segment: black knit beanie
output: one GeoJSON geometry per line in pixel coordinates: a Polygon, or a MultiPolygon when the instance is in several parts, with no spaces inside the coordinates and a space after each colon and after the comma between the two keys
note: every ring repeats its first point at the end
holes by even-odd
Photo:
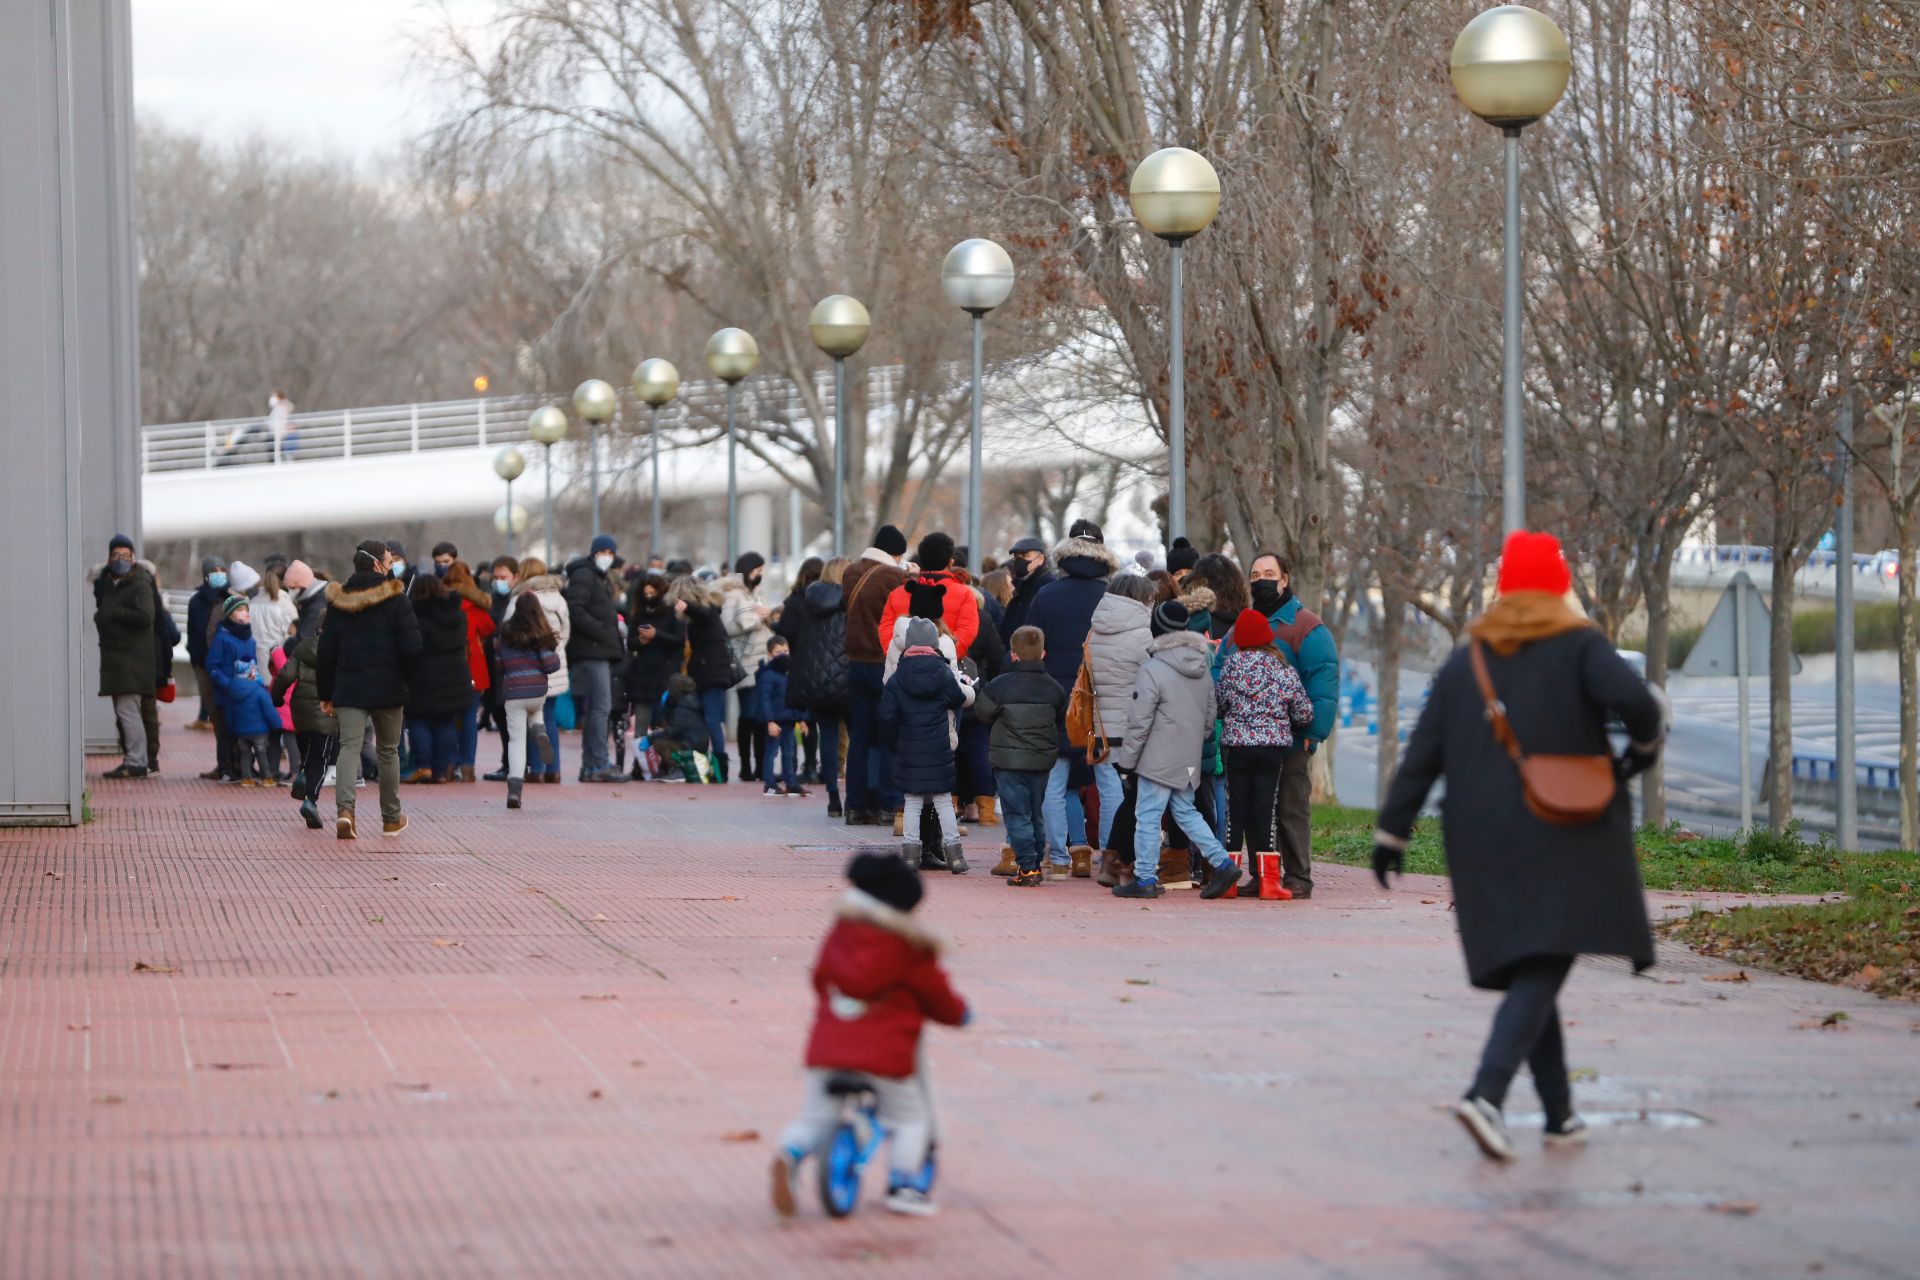
{"type": "Polygon", "coordinates": [[[1190,617],[1188,608],[1176,599],[1163,602],[1154,609],[1150,621],[1151,635],[1158,636],[1187,630],[1190,617]]]}
{"type": "Polygon", "coordinates": [[[896,527],[889,524],[881,526],[874,535],[873,546],[889,555],[897,557],[905,554],[908,545],[904,534],[896,527]]]}
{"type": "Polygon", "coordinates": [[[865,853],[855,857],[847,867],[847,877],[854,887],[888,906],[903,912],[911,912],[921,899],[923,890],[918,871],[896,855],[865,853]]]}
{"type": "Polygon", "coordinates": [[[1190,571],[1197,565],[1200,555],[1185,536],[1175,537],[1167,556],[1167,568],[1170,573],[1177,573],[1183,571],[1190,571]]]}

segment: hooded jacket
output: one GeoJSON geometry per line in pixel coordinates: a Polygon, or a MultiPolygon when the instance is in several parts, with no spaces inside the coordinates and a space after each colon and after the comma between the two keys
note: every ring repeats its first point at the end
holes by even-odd
{"type": "Polygon", "coordinates": [[[791,704],[791,682],[792,658],[791,653],[767,658],[761,663],[756,673],[756,687],[759,717],[767,722],[790,723],[806,719],[805,711],[791,704]]]}
{"type": "Polygon", "coordinates": [[[458,585],[449,584],[448,591],[459,603],[467,622],[467,659],[471,684],[474,691],[485,692],[492,686],[487,642],[495,633],[497,626],[488,596],[477,585],[463,582],[458,585]]]}
{"type": "Polygon", "coordinates": [[[571,617],[564,593],[564,585],[559,577],[551,574],[542,574],[515,584],[502,618],[502,622],[521,604],[523,597],[531,596],[546,612],[549,625],[559,640],[560,669],[548,677],[548,696],[554,698],[570,689],[567,660],[567,649],[571,634],[571,617]]]}
{"type": "Polygon", "coordinates": [[[1045,773],[1054,766],[1068,698],[1040,661],[1014,661],[1013,668],[977,689],[972,715],[990,726],[989,763],[993,769],[1045,773]]]}
{"type": "Polygon", "coordinates": [[[1151,633],[1151,610],[1146,603],[1109,592],[1095,608],[1086,642],[1086,659],[1089,664],[1096,705],[1104,734],[1111,740],[1120,739],[1127,721],[1136,677],[1147,656],[1151,633]]]}
{"type": "Polygon", "coordinates": [[[271,597],[263,584],[251,603],[252,628],[256,646],[256,655],[263,672],[269,668],[272,653],[284,643],[291,627],[298,617],[298,606],[294,593],[283,588],[277,599],[271,597]]]}
{"type": "Polygon", "coordinates": [[[849,889],[834,907],[835,924],[824,940],[811,974],[817,1007],[804,1061],[809,1068],[866,1072],[893,1080],[914,1075],[922,1030],[927,1019],[956,1027],[966,1021],[968,1010],[938,963],[942,942],[914,918],[857,889],[849,889]]]}
{"type": "Polygon", "coordinates": [[[263,737],[283,727],[280,711],[269,690],[269,676],[259,667],[257,659],[250,657],[256,677],[250,680],[237,674],[231,677],[227,692],[223,695],[222,708],[229,732],[238,737],[263,737]]]}
{"type": "Polygon", "coordinates": [[[98,604],[93,616],[101,654],[99,693],[104,696],[121,695],[153,696],[157,686],[155,632],[157,624],[156,595],[151,576],[137,562],[127,573],[117,578],[103,570],[107,585],[96,589],[98,604]]]}
{"type": "MultiPolygon", "coordinates": [[[[276,702],[286,699],[290,688],[292,697],[287,700],[296,733],[338,734],[338,718],[321,712],[317,681],[317,668],[320,638],[320,628],[307,629],[305,622],[308,613],[303,613],[302,629],[288,659],[272,679],[271,694],[276,702]]],[[[324,610],[317,616],[324,617],[324,610]]]]}
{"type": "Polygon", "coordinates": [[[885,684],[879,708],[879,726],[882,742],[893,752],[893,786],[905,794],[945,796],[954,793],[957,783],[951,727],[953,713],[971,702],[970,690],[965,689],[940,650],[923,644],[907,648],[893,677],[885,684]]]}
{"type": "Polygon", "coordinates": [[[567,581],[565,599],[569,611],[570,629],[566,652],[569,662],[592,661],[619,661],[624,656],[613,597],[608,587],[607,575],[599,571],[591,555],[574,558],[566,567],[567,581]]]}
{"type": "Polygon", "coordinates": [[[843,584],[847,602],[847,656],[850,663],[881,664],[885,657],[885,643],[879,629],[880,618],[893,593],[907,578],[907,572],[886,552],[870,546],[844,571],[843,584]]]}
{"type": "Polygon", "coordinates": [[[688,653],[686,670],[700,691],[729,688],[734,684],[732,652],[721,617],[720,599],[696,579],[686,577],[674,580],[668,589],[669,604],[683,603],[688,653]]]}
{"type": "Polygon", "coordinates": [[[793,659],[789,685],[789,704],[820,715],[843,718],[849,710],[849,668],[846,647],[848,619],[842,585],[818,581],[809,585],[798,604],[783,612],[782,630],[789,637],[793,659]]]}
{"type": "Polygon", "coordinates": [[[473,689],[468,659],[469,646],[467,613],[458,598],[450,595],[443,598],[415,601],[413,607],[421,640],[421,649],[410,674],[406,707],[408,716],[438,717],[463,713],[471,702],[473,689]]]}
{"type": "MultiPolygon", "coordinates": [[[[944,593],[942,621],[953,639],[957,653],[965,654],[970,651],[980,626],[979,600],[962,575],[948,569],[915,574],[920,581],[940,584],[944,593]]],[[[909,616],[911,601],[906,578],[889,593],[881,613],[875,635],[883,649],[895,635],[894,623],[899,618],[909,616]]]]}
{"type": "Polygon", "coordinates": [[[1107,593],[1107,581],[1119,566],[1116,556],[1101,543],[1085,538],[1073,538],[1058,545],[1053,553],[1058,576],[1036,593],[1024,623],[1041,629],[1045,636],[1046,668],[1066,690],[1071,690],[1082,662],[1082,645],[1086,641],[1094,612],[1107,593]]]}
{"type": "Polygon", "coordinates": [[[421,651],[421,636],[411,603],[405,597],[402,581],[376,571],[364,570],[326,588],[327,614],[320,635],[316,681],[320,700],[342,706],[370,709],[402,707],[407,703],[407,670],[421,651]]]}
{"type": "Polygon", "coordinates": [[[1292,747],[1296,738],[1296,727],[1303,728],[1313,719],[1314,707],[1295,671],[1271,652],[1241,650],[1229,655],[1216,682],[1216,693],[1223,727],[1220,740],[1226,747],[1257,746],[1292,747]]]}
{"type": "Polygon", "coordinates": [[[1122,743],[1115,751],[1111,762],[1121,770],[1133,769],[1142,777],[1177,790],[1193,790],[1200,780],[1203,750],[1217,713],[1216,695],[1210,672],[1211,645],[1205,634],[1183,631],[1156,637],[1148,645],[1148,657],[1137,674],[1122,743]]]}
{"type": "Polygon", "coordinates": [[[740,574],[731,574],[717,580],[713,588],[721,599],[721,620],[733,654],[752,680],[760,665],[767,657],[767,643],[773,634],[771,628],[756,611],[767,603],[759,596],[757,586],[750,588],[740,574]]]}

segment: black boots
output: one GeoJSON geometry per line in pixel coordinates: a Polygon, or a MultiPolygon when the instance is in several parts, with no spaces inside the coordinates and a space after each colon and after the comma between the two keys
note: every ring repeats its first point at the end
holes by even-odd
{"type": "Polygon", "coordinates": [[[523,779],[516,778],[508,780],[507,785],[508,791],[506,808],[513,810],[521,809],[522,805],[523,779]]]}

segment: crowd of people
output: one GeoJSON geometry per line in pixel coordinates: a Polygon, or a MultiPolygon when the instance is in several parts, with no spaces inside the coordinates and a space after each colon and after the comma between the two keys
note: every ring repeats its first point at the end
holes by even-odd
{"type": "MultiPolygon", "coordinates": [[[[655,780],[751,785],[784,800],[824,793],[827,817],[893,829],[907,860],[924,870],[967,872],[962,823],[1007,826],[996,874],[1023,888],[1065,878],[1094,878],[1122,897],[1156,896],[1166,884],[1193,882],[1210,898],[1236,888],[1244,865],[1249,896],[1261,896],[1261,853],[1272,864],[1266,898],[1311,895],[1308,758],[1332,727],[1339,667],[1332,635],[1292,594],[1287,559],[1264,551],[1246,565],[1177,540],[1163,566],[1113,553],[1095,522],[1079,520],[1056,547],[1027,536],[970,572],[971,556],[938,530],[913,545],[890,524],[857,557],[806,560],[780,599],[765,590],[766,558],[747,551],[722,575],[663,558],[629,566],[607,533],[556,571],[538,558],[495,557],[476,570],[446,541],[415,565],[399,541],[363,541],[342,579],[286,555],[267,555],[259,567],[208,555],[187,610],[185,645],[215,757],[206,781],[289,789],[308,827],[324,827],[319,801],[332,785],[336,835],[357,838],[356,791],[377,785],[384,833],[405,830],[402,786],[504,782],[509,809],[523,807],[526,785],[560,783],[562,729],[579,729],[579,783],[655,780]],[[480,736],[498,731],[499,764],[480,775],[480,736]]],[[[104,695],[112,697],[126,757],[109,778],[142,778],[159,770],[157,701],[169,698],[175,633],[153,570],[119,537],[95,585],[104,695]]]]}

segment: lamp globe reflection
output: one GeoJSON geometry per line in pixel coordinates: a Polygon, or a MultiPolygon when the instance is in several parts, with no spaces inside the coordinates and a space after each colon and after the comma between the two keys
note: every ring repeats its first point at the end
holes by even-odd
{"type": "Polygon", "coordinates": [[[525,456],[514,446],[506,446],[496,453],[493,464],[497,477],[510,483],[520,477],[524,472],[526,465],[525,456]]]}
{"type": "Polygon", "coordinates": [[[978,316],[987,313],[1000,305],[1010,296],[1015,280],[1013,262],[1003,247],[988,239],[972,238],[955,245],[944,258],[941,276],[942,288],[951,304],[978,316]]]}
{"type": "Polygon", "coordinates": [[[651,407],[658,408],[672,401],[678,393],[679,375],[676,366],[662,358],[648,358],[637,365],[632,376],[633,390],[640,400],[651,407]]]}
{"type": "Polygon", "coordinates": [[[506,503],[495,511],[493,523],[496,530],[509,537],[515,537],[524,532],[529,522],[529,517],[524,507],[517,503],[506,503]]]}
{"type": "Polygon", "coordinates": [[[730,327],[717,330],[706,343],[705,356],[708,367],[714,375],[731,384],[750,376],[757,367],[760,355],[757,343],[750,333],[740,328],[730,327]]]}
{"type": "Polygon", "coordinates": [[[857,353],[865,344],[870,334],[871,322],[867,308],[858,300],[846,294],[833,294],[819,301],[809,315],[809,330],[815,344],[824,353],[836,359],[843,359],[857,353]]]}
{"type": "Polygon", "coordinates": [[[1502,5],[1479,14],[1460,31],[1449,59],[1452,82],[1460,100],[1473,113],[1491,125],[1515,129],[1538,121],[1555,106],[1567,89],[1571,65],[1569,44],[1564,34],[1547,15],[1522,5],[1502,5]]]}
{"type": "Polygon", "coordinates": [[[570,425],[567,415],[559,408],[549,405],[535,411],[530,416],[528,422],[528,433],[532,440],[545,446],[550,446],[567,439],[570,425]]]}
{"type": "Polygon", "coordinates": [[[1160,238],[1174,242],[1185,240],[1206,229],[1217,215],[1222,198],[1218,176],[1211,164],[1197,152],[1181,147],[1167,147],[1152,153],[1138,165],[1129,183],[1129,198],[1135,214],[1142,226],[1160,238]]]}
{"type": "Polygon", "coordinates": [[[573,394],[573,407],[580,417],[591,423],[604,423],[614,416],[617,406],[617,394],[610,384],[600,379],[589,379],[578,386],[573,394]]]}

